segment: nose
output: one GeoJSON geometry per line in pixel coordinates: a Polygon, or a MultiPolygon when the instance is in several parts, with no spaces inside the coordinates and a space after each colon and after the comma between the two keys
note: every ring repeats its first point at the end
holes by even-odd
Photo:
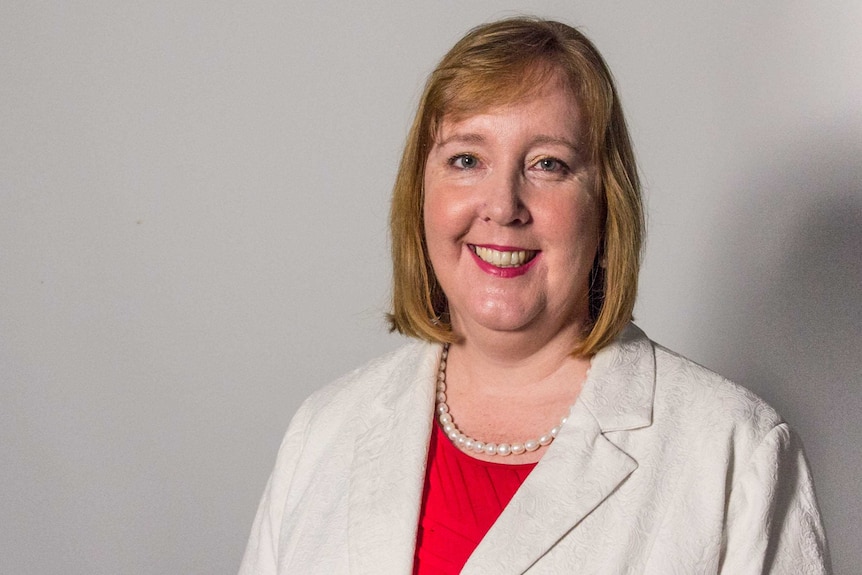
{"type": "Polygon", "coordinates": [[[524,201],[524,190],[525,184],[519,172],[499,173],[482,183],[485,188],[479,208],[479,216],[483,221],[495,223],[502,226],[514,226],[527,224],[530,220],[530,213],[524,201]]]}

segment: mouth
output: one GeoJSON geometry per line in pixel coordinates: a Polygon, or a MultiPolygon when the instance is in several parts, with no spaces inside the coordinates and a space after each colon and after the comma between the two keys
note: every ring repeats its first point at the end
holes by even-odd
{"type": "Polygon", "coordinates": [[[473,245],[468,245],[472,252],[481,260],[493,266],[500,268],[514,268],[522,266],[533,260],[538,253],[536,250],[500,250],[492,248],[473,245]]]}

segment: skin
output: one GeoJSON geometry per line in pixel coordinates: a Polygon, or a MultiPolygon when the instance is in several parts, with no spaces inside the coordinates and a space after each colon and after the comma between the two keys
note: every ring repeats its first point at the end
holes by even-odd
{"type": "MultiPolygon", "coordinates": [[[[576,399],[589,366],[589,359],[570,356],[588,318],[588,281],[600,237],[600,204],[596,189],[596,169],[581,146],[583,126],[579,105],[561,78],[553,78],[525,100],[460,119],[444,119],[426,165],[424,219],[428,251],[435,273],[448,299],[453,329],[462,337],[461,343],[451,346],[447,370],[448,402],[459,430],[484,441],[511,442],[537,437],[553,427],[576,399]],[[534,252],[536,257],[523,267],[511,268],[491,266],[478,259],[473,246],[489,246],[534,252]]],[[[503,458],[472,454],[476,458],[506,463],[537,462],[545,449],[503,458]]]]}

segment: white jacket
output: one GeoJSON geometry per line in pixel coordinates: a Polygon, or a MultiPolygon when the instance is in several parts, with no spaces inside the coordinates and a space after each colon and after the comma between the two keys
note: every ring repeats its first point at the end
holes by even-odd
{"type": "MultiPolygon", "coordinates": [[[[799,440],[771,407],[748,391],[653,343],[633,324],[616,341],[593,357],[591,370],[565,426],[461,571],[464,575],[559,574],[815,574],[830,573],[828,553],[810,476],[799,440]]],[[[299,409],[289,427],[258,510],[240,571],[240,575],[361,574],[410,574],[434,404],[434,383],[441,346],[414,342],[350,374],[312,395],[299,409]]]]}

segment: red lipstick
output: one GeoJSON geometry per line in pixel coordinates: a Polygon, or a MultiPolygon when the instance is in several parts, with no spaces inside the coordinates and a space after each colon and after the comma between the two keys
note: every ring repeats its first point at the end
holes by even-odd
{"type": "Polygon", "coordinates": [[[483,260],[476,253],[475,248],[477,247],[504,252],[533,251],[511,246],[504,246],[488,244],[476,245],[470,244],[469,249],[470,253],[479,268],[485,272],[491,275],[502,278],[514,278],[526,274],[534,264],[540,256],[540,252],[536,252],[531,259],[522,265],[516,266],[499,267],[483,260]]]}

